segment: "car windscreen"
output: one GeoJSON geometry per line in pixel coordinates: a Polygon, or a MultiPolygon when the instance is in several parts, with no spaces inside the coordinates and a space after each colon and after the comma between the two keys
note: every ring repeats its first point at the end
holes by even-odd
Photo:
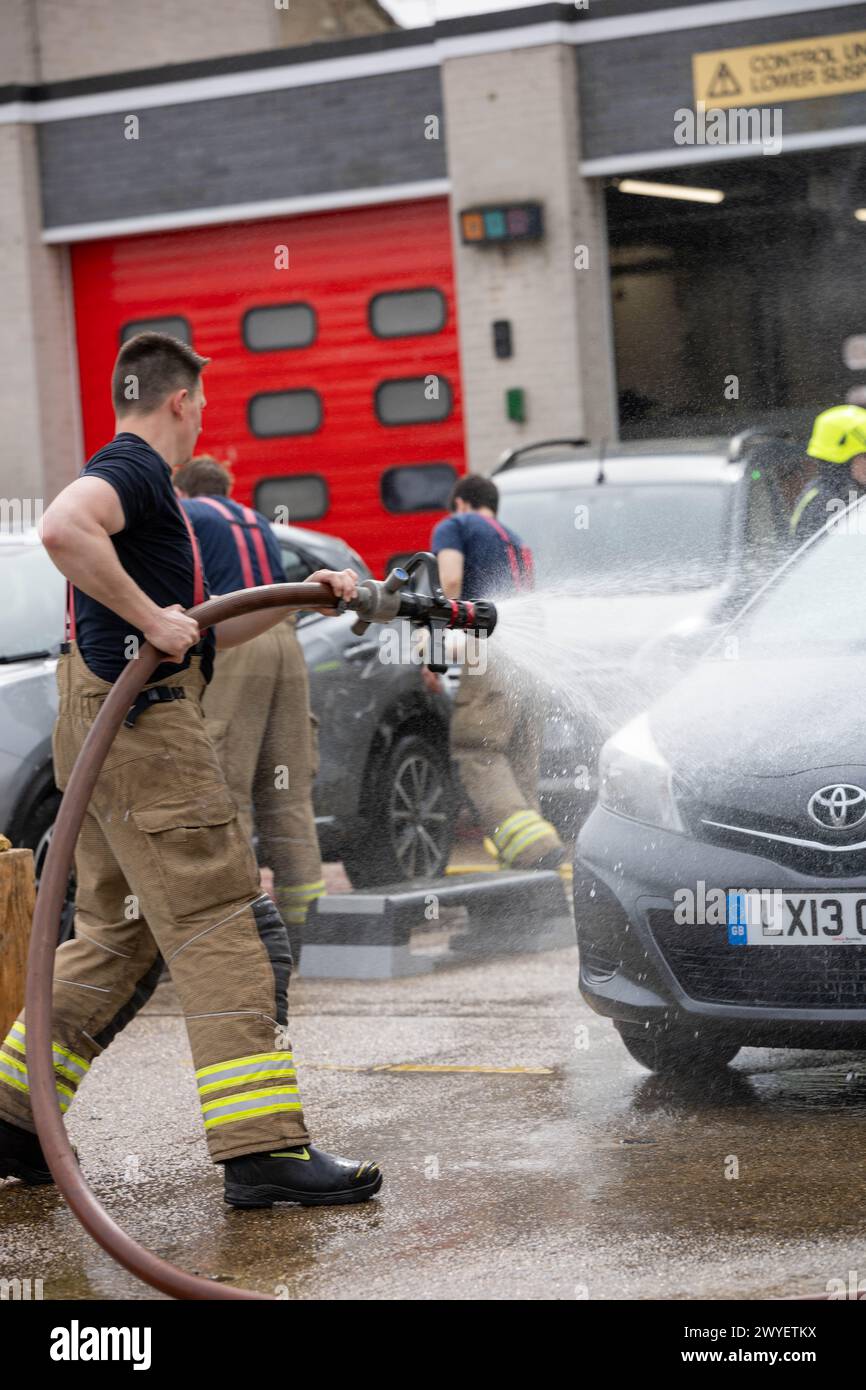
{"type": "Polygon", "coordinates": [[[56,653],[64,637],[65,581],[40,544],[10,541],[0,545],[3,585],[3,602],[0,606],[0,662],[5,663],[41,653],[56,653]]]}
{"type": "Polygon", "coordinates": [[[737,653],[751,658],[827,654],[849,654],[853,649],[866,652],[866,606],[861,599],[866,579],[866,500],[842,515],[830,530],[807,546],[743,615],[731,631],[736,640],[737,653]]]}
{"type": "Polygon", "coordinates": [[[677,591],[718,583],[724,571],[729,543],[733,487],[722,483],[676,484],[600,485],[502,493],[498,515],[533,550],[538,588],[588,584],[596,592],[677,591]]]}

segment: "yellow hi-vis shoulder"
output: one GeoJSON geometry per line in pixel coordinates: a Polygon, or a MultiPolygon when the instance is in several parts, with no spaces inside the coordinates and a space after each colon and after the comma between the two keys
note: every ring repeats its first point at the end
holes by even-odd
{"type": "Polygon", "coordinates": [[[836,464],[846,464],[859,453],[866,453],[866,409],[852,404],[829,408],[816,417],[807,451],[809,456],[821,461],[836,464]]]}

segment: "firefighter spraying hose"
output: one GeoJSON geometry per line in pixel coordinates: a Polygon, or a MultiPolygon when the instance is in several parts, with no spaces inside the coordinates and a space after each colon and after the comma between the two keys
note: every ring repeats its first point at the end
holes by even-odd
{"type": "MultiPolygon", "coordinates": [[[[43,1153],[58,1187],[84,1228],[114,1259],[156,1289],[179,1299],[261,1299],[269,1297],[188,1274],[139,1245],[106,1213],[83,1178],[65,1130],[58,1098],[52,1051],[52,979],[59,920],[76,842],[96,782],[117,732],[164,656],[154,646],[145,642],[136,661],[130,661],[106,697],[70,773],[44,867],[32,929],[26,992],[26,1051],[32,1112],[43,1153]]],[[[406,617],[413,627],[426,627],[431,634],[448,629],[487,636],[495,629],[497,614],[493,603],[449,600],[441,590],[435,557],[421,553],[382,581],[364,580],[357,585],[357,597],[336,606],[357,612],[356,630],[406,617]],[[423,572],[431,592],[419,592],[406,586],[423,572]]],[[[292,583],[253,588],[209,600],[186,611],[202,630],[234,617],[268,608],[310,608],[333,602],[333,591],[324,583],[292,583]]]]}

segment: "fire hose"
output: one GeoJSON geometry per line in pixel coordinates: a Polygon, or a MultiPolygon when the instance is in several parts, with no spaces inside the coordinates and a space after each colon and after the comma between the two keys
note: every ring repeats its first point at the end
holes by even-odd
{"type": "MultiPolygon", "coordinates": [[[[113,1259],[154,1288],[181,1300],[268,1299],[272,1297],[189,1274],[141,1246],[111,1218],[83,1177],[65,1129],[55,1087],[52,1053],[52,1000],[53,970],[59,923],[78,835],[96,782],[114,738],[135,699],[166,656],[146,642],[112,687],[91,727],[67,782],[40,880],[29,951],[25,1003],[27,1020],[26,1051],[33,1118],[46,1161],[60,1192],[85,1230],[113,1259]]],[[[307,609],[333,606],[359,614],[352,631],[363,632],[371,622],[388,623],[400,616],[435,633],[449,629],[489,635],[496,625],[496,611],[492,603],[449,600],[441,590],[435,557],[422,552],[382,581],[361,580],[355,600],[334,604],[334,592],[324,583],[292,583],[257,587],[214,598],[187,611],[203,630],[222,621],[267,608],[307,609]],[[408,588],[415,576],[425,576],[431,593],[408,588]]]]}

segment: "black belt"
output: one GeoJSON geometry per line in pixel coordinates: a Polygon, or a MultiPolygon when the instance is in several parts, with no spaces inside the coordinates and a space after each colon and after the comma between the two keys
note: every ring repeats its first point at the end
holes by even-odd
{"type": "Polygon", "coordinates": [[[161,703],[168,703],[186,698],[185,688],[177,687],[156,686],[141,692],[130,708],[124,721],[124,727],[133,728],[136,720],[143,711],[153,705],[161,703]]]}

